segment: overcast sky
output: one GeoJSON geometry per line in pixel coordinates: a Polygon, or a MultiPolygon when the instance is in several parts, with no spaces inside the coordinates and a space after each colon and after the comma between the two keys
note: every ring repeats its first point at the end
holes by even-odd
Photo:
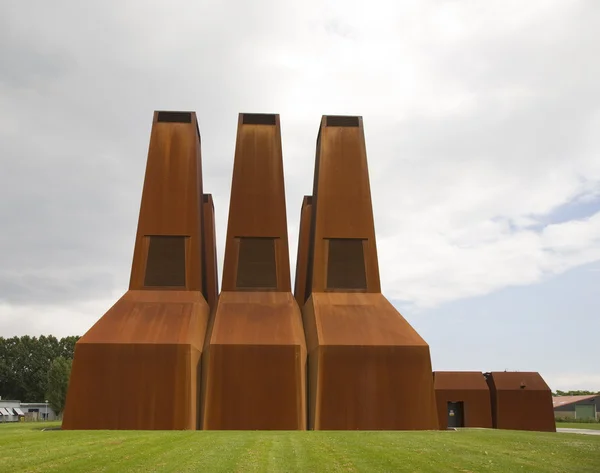
{"type": "Polygon", "coordinates": [[[0,335],[83,334],[127,290],[153,110],[194,110],[198,116],[202,141],[205,192],[214,194],[221,272],[238,112],[281,113],[282,133],[292,272],[295,265],[301,196],[311,193],[316,134],[322,114],[361,114],[364,119],[383,291],[430,344],[434,369],[540,371],[553,389],[600,389],[600,2],[570,0],[360,1],[114,1],[95,2],[3,0],[0,9],[0,335]]]}

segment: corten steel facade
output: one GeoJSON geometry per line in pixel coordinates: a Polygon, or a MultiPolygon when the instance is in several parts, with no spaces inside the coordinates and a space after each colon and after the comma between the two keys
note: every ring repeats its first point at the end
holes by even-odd
{"type": "Polygon", "coordinates": [[[323,430],[439,429],[429,349],[427,344],[381,293],[372,206],[363,128],[361,117],[326,116],[322,118],[318,137],[312,202],[303,202],[299,255],[306,253],[306,226],[310,225],[307,257],[298,261],[298,274],[306,273],[306,283],[297,283],[297,300],[301,301],[308,356],[309,428],[323,430]]]}
{"type": "Polygon", "coordinates": [[[428,345],[381,293],[373,216],[362,117],[323,116],[317,140],[313,194],[302,199],[295,286],[292,296],[279,115],[239,114],[221,294],[218,285],[214,206],[211,195],[203,194],[200,140],[196,115],[190,112],[155,112],[152,127],[129,289],[77,343],[63,422],[63,429],[206,429],[365,430],[434,429],[447,427],[449,403],[460,403],[466,426],[555,431],[550,389],[537,373],[489,373],[486,383],[481,373],[432,372],[428,345]]]}
{"type": "Polygon", "coordinates": [[[221,293],[219,297],[207,344],[207,355],[204,361],[203,429],[272,429],[301,430],[306,428],[306,387],[305,378],[306,350],[300,310],[291,292],[291,284],[279,115],[240,114],[238,125],[221,293]]]}
{"type": "Polygon", "coordinates": [[[485,374],[490,391],[492,410],[493,427],[500,429],[527,430],[556,432],[551,390],[540,375],[535,372],[493,372],[485,374]]]}
{"type": "Polygon", "coordinates": [[[63,429],[196,429],[198,425],[199,366],[210,309],[207,300],[214,302],[217,294],[214,225],[214,215],[211,196],[203,195],[201,165],[200,138],[195,114],[186,112],[155,112],[153,120],[129,289],[115,305],[77,342],[63,423],[63,429]],[[98,409],[99,405],[110,406],[110,409],[98,409]]]}
{"type": "Polygon", "coordinates": [[[491,401],[489,388],[482,372],[448,372],[438,371],[434,374],[434,384],[440,429],[448,429],[449,415],[463,415],[459,427],[469,427],[492,428],[491,401]],[[459,412],[448,412],[454,404],[460,404],[459,412]]]}

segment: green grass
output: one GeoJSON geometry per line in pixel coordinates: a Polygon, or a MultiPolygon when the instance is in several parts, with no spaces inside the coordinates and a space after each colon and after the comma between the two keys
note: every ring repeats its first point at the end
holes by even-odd
{"type": "Polygon", "coordinates": [[[0,471],[4,473],[17,471],[30,472],[52,471],[69,472],[150,472],[154,471],[177,472],[235,472],[258,471],[281,472],[431,471],[450,472],[600,472],[600,436],[491,430],[472,430],[428,432],[260,432],[176,431],[167,432],[145,431],[41,431],[41,427],[58,424],[21,423],[0,425],[0,471]]]}
{"type": "Polygon", "coordinates": [[[600,423],[586,423],[580,422],[576,423],[562,422],[557,422],[556,425],[557,428],[568,428],[585,429],[600,430],[600,423]]]}

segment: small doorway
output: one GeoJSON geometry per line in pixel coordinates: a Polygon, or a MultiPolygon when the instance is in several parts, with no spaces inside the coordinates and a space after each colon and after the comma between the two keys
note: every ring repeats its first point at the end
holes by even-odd
{"type": "Polygon", "coordinates": [[[455,428],[464,427],[464,416],[463,401],[457,402],[447,402],[448,421],[447,422],[448,428],[455,428]]]}

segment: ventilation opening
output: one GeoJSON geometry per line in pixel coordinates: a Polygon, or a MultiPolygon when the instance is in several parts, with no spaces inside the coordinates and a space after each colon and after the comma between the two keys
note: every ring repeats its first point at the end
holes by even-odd
{"type": "Polygon", "coordinates": [[[157,123],[158,122],[183,123],[192,123],[192,117],[190,112],[172,112],[162,111],[158,113],[157,123]]]}
{"type": "Polygon", "coordinates": [[[151,287],[185,287],[186,283],[185,270],[185,236],[148,236],[149,241],[145,275],[144,286],[151,287]]]}
{"type": "Polygon", "coordinates": [[[363,239],[328,239],[327,289],[334,290],[366,290],[367,288],[363,243],[363,239]]]}
{"type": "Polygon", "coordinates": [[[249,238],[243,237],[239,239],[239,247],[236,286],[239,289],[277,289],[277,284],[275,249],[275,238],[249,238]]]}
{"type": "Polygon", "coordinates": [[[273,114],[243,114],[243,124],[254,125],[276,125],[276,116],[273,114]]]}
{"type": "Polygon", "coordinates": [[[328,116],[326,120],[326,126],[331,127],[359,127],[359,117],[355,116],[328,116]]]}

